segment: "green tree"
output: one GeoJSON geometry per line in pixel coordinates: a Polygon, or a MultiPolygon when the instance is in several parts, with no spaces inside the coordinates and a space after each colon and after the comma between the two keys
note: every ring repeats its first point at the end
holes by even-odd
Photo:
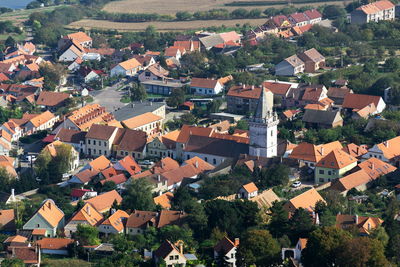
{"type": "Polygon", "coordinates": [[[264,266],[270,266],[279,261],[280,246],[276,239],[273,238],[269,231],[265,230],[248,230],[241,239],[238,251],[238,258],[240,266],[244,265],[247,266],[251,265],[264,266]]]}
{"type": "Polygon", "coordinates": [[[1,266],[4,267],[24,267],[25,265],[23,261],[19,259],[13,258],[9,258],[11,259],[5,259],[1,262],[1,266]]]}
{"type": "Polygon", "coordinates": [[[284,235],[288,234],[289,230],[289,215],[285,208],[284,207],[284,202],[274,202],[270,209],[271,215],[271,219],[268,228],[273,236],[276,237],[281,237],[284,235]]]}
{"type": "Polygon", "coordinates": [[[142,178],[143,179],[135,179],[127,186],[125,195],[122,202],[122,208],[126,210],[150,210],[150,211],[155,209],[155,204],[153,200],[152,191],[152,186],[146,179],[142,178]]]}
{"type": "Polygon", "coordinates": [[[10,47],[12,48],[16,46],[16,42],[12,36],[9,36],[6,40],[4,44],[6,47],[10,47]]]}
{"type": "Polygon", "coordinates": [[[309,267],[332,266],[342,266],[338,264],[340,261],[339,257],[344,243],[351,239],[351,234],[339,228],[333,227],[323,227],[316,230],[311,233],[308,239],[306,248],[302,251],[302,262],[306,267],[311,266],[309,267]]]}
{"type": "Polygon", "coordinates": [[[179,88],[174,88],[171,94],[167,99],[166,101],[168,106],[173,107],[177,107],[182,104],[185,100],[185,93],[183,89],[179,88]]]}
{"type": "Polygon", "coordinates": [[[99,232],[97,228],[90,225],[82,224],[78,224],[77,229],[77,230],[74,234],[75,238],[79,243],[80,245],[85,246],[99,245],[101,242],[99,238],[98,239],[99,232]]]}
{"type": "Polygon", "coordinates": [[[147,96],[147,93],[145,87],[141,84],[134,82],[133,82],[131,87],[130,90],[130,97],[131,101],[142,101],[146,100],[147,96]]]}
{"type": "Polygon", "coordinates": [[[266,188],[279,185],[287,185],[289,181],[289,167],[283,164],[277,164],[279,165],[274,165],[270,167],[262,169],[259,184],[261,188],[266,188]]]}
{"type": "Polygon", "coordinates": [[[51,65],[47,64],[42,64],[39,69],[39,72],[44,79],[44,85],[43,87],[45,90],[54,91],[56,87],[60,84],[60,81],[65,74],[66,76],[66,70],[64,66],[60,64],[55,64],[51,65]]]}
{"type": "Polygon", "coordinates": [[[294,241],[301,237],[308,237],[309,233],[315,229],[315,227],[310,216],[310,214],[307,210],[300,208],[298,208],[291,217],[289,221],[290,231],[290,236],[292,237],[292,241],[294,241]]]}
{"type": "Polygon", "coordinates": [[[192,14],[188,12],[182,11],[180,11],[176,13],[176,19],[180,21],[182,21],[191,20],[192,18],[192,14]]]}

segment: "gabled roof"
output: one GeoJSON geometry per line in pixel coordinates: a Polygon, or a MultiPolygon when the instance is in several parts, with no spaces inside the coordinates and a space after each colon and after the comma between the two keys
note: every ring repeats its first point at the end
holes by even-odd
{"type": "MultiPolygon", "coordinates": [[[[312,188],[311,189],[289,200],[289,203],[296,209],[302,208],[307,210],[309,211],[313,211],[317,202],[321,201],[325,203],[325,201],[322,197],[317,191],[316,189],[312,188]]],[[[284,205],[287,207],[288,203],[284,205]]]]}
{"type": "Polygon", "coordinates": [[[89,203],[85,203],[83,207],[73,215],[69,222],[74,221],[80,221],[78,222],[84,221],[91,225],[92,226],[97,226],[103,219],[103,215],[94,208],[92,204],[89,203]]]}
{"type": "Polygon", "coordinates": [[[3,243],[24,243],[28,241],[27,237],[19,235],[14,235],[16,236],[11,236],[7,237],[3,243]]]}
{"type": "Polygon", "coordinates": [[[49,111],[46,111],[32,118],[30,121],[35,127],[39,127],[39,126],[44,124],[48,122],[50,120],[54,118],[55,118],[54,114],[49,111]]]}
{"type": "Polygon", "coordinates": [[[214,89],[219,81],[219,80],[210,79],[206,78],[192,78],[190,85],[192,87],[206,88],[210,89],[214,89]]]}
{"type": "Polygon", "coordinates": [[[85,201],[85,203],[89,203],[93,205],[95,209],[102,213],[110,209],[115,201],[119,204],[122,202],[122,198],[116,190],[112,190],[112,191],[107,192],[85,201]]]}
{"type": "Polygon", "coordinates": [[[397,168],[393,166],[388,163],[382,161],[382,160],[375,158],[370,158],[358,164],[358,167],[366,172],[371,178],[372,179],[376,179],[383,175],[387,174],[396,170],[397,168]]]}
{"type": "Polygon", "coordinates": [[[86,133],[86,138],[101,140],[107,141],[111,138],[113,134],[117,129],[116,127],[98,124],[93,124],[90,128],[87,134],[86,133]]]}
{"type": "Polygon", "coordinates": [[[390,160],[400,155],[400,136],[398,136],[389,140],[388,140],[376,145],[382,152],[385,158],[386,158],[389,160],[390,160]]]}
{"type": "Polygon", "coordinates": [[[86,33],[82,32],[77,32],[69,34],[66,36],[70,39],[72,39],[80,43],[91,41],[92,41],[92,38],[87,35],[86,33]]]}
{"type": "Polygon", "coordinates": [[[134,210],[129,217],[127,221],[126,226],[128,228],[142,228],[146,226],[148,222],[151,222],[155,227],[156,219],[158,215],[158,213],[157,212],[149,211],[144,211],[134,210]]]}
{"type": "Polygon", "coordinates": [[[40,214],[43,219],[47,221],[52,227],[57,227],[60,221],[64,218],[64,214],[62,210],[58,208],[53,200],[49,199],[48,199],[43,202],[41,207],[38,209],[37,214],[40,214]]]}
{"type": "Polygon", "coordinates": [[[307,50],[302,53],[299,54],[299,58],[306,62],[307,61],[311,61],[316,63],[321,61],[325,60],[324,56],[323,56],[314,48],[310,48],[312,49],[307,50]]]}
{"type": "Polygon", "coordinates": [[[128,218],[129,216],[125,211],[121,210],[117,210],[117,211],[113,213],[110,217],[103,221],[102,225],[109,225],[111,226],[119,232],[121,232],[124,228],[124,220],[128,218]]]}
{"type": "Polygon", "coordinates": [[[292,13],[294,14],[290,14],[289,17],[290,18],[292,18],[296,23],[305,22],[303,21],[308,21],[308,19],[305,15],[304,13],[292,13]]]}
{"type": "Polygon", "coordinates": [[[192,165],[195,168],[200,172],[202,172],[212,170],[215,168],[214,166],[206,162],[202,159],[196,156],[189,159],[184,162],[184,163],[188,165],[192,165]]]}
{"type": "Polygon", "coordinates": [[[42,91],[39,96],[36,102],[37,106],[38,105],[53,107],[58,105],[67,99],[68,99],[70,95],[68,93],[56,92],[46,91],[42,91]]]}
{"type": "Polygon", "coordinates": [[[343,108],[360,109],[361,109],[367,106],[372,103],[377,107],[379,102],[382,98],[379,96],[360,94],[347,94],[344,99],[344,101],[342,105],[343,108]]]}
{"type": "Polygon", "coordinates": [[[86,170],[80,172],[74,175],[76,177],[84,184],[85,184],[92,180],[92,178],[98,174],[100,172],[97,170],[86,169],[86,170]]]}
{"type": "Polygon", "coordinates": [[[304,63],[297,55],[293,55],[283,60],[283,62],[287,62],[288,63],[293,67],[294,67],[294,68],[305,64],[304,63]]]}
{"type": "Polygon", "coordinates": [[[331,98],[342,98],[344,99],[347,94],[352,93],[352,90],[346,87],[329,87],[327,94],[328,97],[331,98]]]}
{"type": "Polygon", "coordinates": [[[252,182],[249,183],[242,186],[242,188],[248,193],[252,193],[256,191],[258,191],[258,189],[256,185],[252,182]]]}
{"type": "Polygon", "coordinates": [[[181,47],[180,47],[170,46],[172,47],[167,47],[164,52],[164,55],[167,57],[176,57],[179,51],[181,54],[181,55],[185,52],[185,48],[181,47]]]}
{"type": "Polygon", "coordinates": [[[156,205],[160,205],[163,209],[170,209],[171,207],[171,202],[174,196],[175,195],[171,192],[167,192],[159,196],[153,198],[153,200],[156,205]]]}
{"type": "Polygon", "coordinates": [[[333,190],[337,190],[341,192],[349,190],[358,186],[366,184],[372,180],[370,176],[363,170],[362,169],[355,172],[338,179],[333,182],[331,187],[333,190]]]}
{"type": "Polygon", "coordinates": [[[344,151],[354,157],[359,157],[367,153],[368,153],[368,147],[365,145],[361,145],[359,146],[353,143],[352,143],[345,145],[343,148],[344,151]]]}
{"type": "Polygon", "coordinates": [[[164,259],[173,251],[174,251],[183,257],[185,256],[181,254],[178,248],[169,241],[167,240],[166,239],[154,253],[155,257],[162,259],[164,259]]]}
{"type": "Polygon", "coordinates": [[[157,223],[157,228],[159,228],[164,227],[164,226],[173,224],[176,225],[181,225],[186,217],[187,217],[187,214],[185,212],[181,211],[161,210],[159,214],[158,220],[157,223]]]}
{"type": "Polygon", "coordinates": [[[14,248],[13,249],[13,255],[10,255],[10,257],[22,260],[24,263],[28,265],[33,264],[37,264],[40,262],[39,259],[39,254],[37,250],[33,247],[16,247],[14,248]]]}
{"type": "Polygon", "coordinates": [[[140,130],[124,129],[118,129],[118,131],[116,137],[115,137],[113,145],[118,145],[117,150],[130,151],[143,151],[147,142],[147,133],[140,130]]]}
{"type": "Polygon", "coordinates": [[[126,70],[131,70],[137,68],[141,66],[141,64],[137,59],[133,58],[130,59],[119,63],[118,66],[119,66],[126,70]]]}
{"type": "Polygon", "coordinates": [[[91,161],[89,164],[93,170],[99,171],[103,170],[107,168],[111,165],[111,162],[103,155],[102,155],[97,158],[91,161]]]}
{"type": "Polygon", "coordinates": [[[164,172],[179,168],[179,163],[173,159],[169,157],[165,157],[155,164],[153,168],[152,169],[153,173],[157,174],[160,173],[164,173],[164,172]]]}
{"type": "Polygon", "coordinates": [[[264,81],[263,86],[269,90],[275,95],[286,95],[291,87],[292,87],[292,84],[288,83],[272,82],[265,82],[264,81]]]}
{"type": "Polygon", "coordinates": [[[65,238],[44,238],[36,242],[40,247],[41,249],[54,250],[66,250],[70,244],[71,244],[75,241],[73,239],[65,238]]]}
{"type": "Polygon", "coordinates": [[[351,156],[342,150],[340,149],[335,149],[332,151],[320,160],[316,165],[316,167],[320,167],[334,169],[341,169],[347,166],[356,162],[357,162],[357,158],[355,158],[351,156]]]}
{"type": "Polygon", "coordinates": [[[70,195],[72,196],[70,197],[79,197],[79,198],[84,196],[87,192],[93,192],[93,191],[89,189],[77,188],[73,188],[70,195]]]}
{"type": "Polygon", "coordinates": [[[135,160],[131,155],[129,155],[118,161],[118,162],[130,175],[134,175],[141,172],[141,168],[135,160]]]}
{"type": "Polygon", "coordinates": [[[322,159],[322,158],[333,150],[336,149],[341,149],[342,147],[341,143],[339,141],[335,141],[330,143],[318,145],[314,145],[309,143],[304,142],[295,147],[289,157],[290,158],[313,162],[317,162],[322,159]]]}
{"type": "Polygon", "coordinates": [[[306,109],[302,119],[304,122],[320,124],[332,126],[333,124],[343,120],[340,115],[340,111],[317,110],[314,109],[306,109]]]}
{"type": "Polygon", "coordinates": [[[379,1],[375,2],[365,5],[359,7],[355,10],[360,10],[366,14],[374,14],[384,10],[392,8],[395,6],[392,2],[385,0],[381,1],[379,1]]]}
{"type": "Polygon", "coordinates": [[[322,14],[316,9],[310,9],[312,10],[308,10],[304,11],[304,13],[309,19],[313,19],[322,18],[322,14]]]}
{"type": "Polygon", "coordinates": [[[354,226],[358,228],[361,233],[365,234],[369,234],[371,230],[372,230],[380,226],[383,222],[383,220],[377,217],[372,217],[353,215],[342,214],[338,214],[336,217],[336,227],[345,229],[354,226]]]}
{"type": "Polygon", "coordinates": [[[125,183],[127,180],[126,176],[124,175],[126,174],[120,173],[122,174],[118,174],[108,178],[102,180],[99,182],[103,185],[107,182],[113,182],[117,185],[125,183]]]}
{"type": "Polygon", "coordinates": [[[14,209],[2,209],[4,210],[0,210],[0,227],[3,231],[6,230],[15,230],[15,222],[14,223],[15,218],[14,209]],[[13,227],[14,229],[12,229],[13,227]]]}
{"type": "Polygon", "coordinates": [[[82,131],[78,131],[71,129],[69,129],[61,128],[59,132],[56,135],[54,139],[56,140],[60,140],[62,142],[78,144],[82,141],[83,142],[85,141],[85,137],[87,133],[82,131]]]}
{"type": "Polygon", "coordinates": [[[262,88],[261,87],[257,87],[250,85],[237,85],[239,86],[234,86],[230,88],[227,94],[227,96],[237,97],[253,99],[259,99],[261,95],[262,88]]]}
{"type": "Polygon", "coordinates": [[[127,128],[131,129],[135,129],[144,125],[159,121],[163,119],[163,118],[151,112],[147,112],[147,113],[142,114],[123,121],[122,122],[127,128]]]}
{"type": "Polygon", "coordinates": [[[198,127],[196,126],[183,125],[181,129],[177,138],[176,137],[176,142],[181,143],[186,143],[191,135],[206,136],[211,136],[214,130],[211,128],[198,127]]]}
{"type": "Polygon", "coordinates": [[[236,247],[234,243],[226,236],[223,237],[214,247],[214,251],[218,253],[222,252],[225,254],[226,254],[232,250],[232,249],[236,247]]]}

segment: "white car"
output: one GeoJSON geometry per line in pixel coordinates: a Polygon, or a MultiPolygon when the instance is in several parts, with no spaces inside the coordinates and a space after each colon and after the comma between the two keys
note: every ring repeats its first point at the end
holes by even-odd
{"type": "Polygon", "coordinates": [[[294,188],[296,188],[300,187],[302,183],[299,181],[295,181],[291,186],[294,188]]]}

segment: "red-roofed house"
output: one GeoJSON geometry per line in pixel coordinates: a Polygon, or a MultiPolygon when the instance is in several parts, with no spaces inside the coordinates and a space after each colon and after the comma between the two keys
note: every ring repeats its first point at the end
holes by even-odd
{"type": "Polygon", "coordinates": [[[347,94],[344,99],[342,106],[342,108],[352,111],[354,113],[356,113],[361,110],[369,106],[374,105],[375,109],[371,109],[371,112],[366,113],[366,117],[379,113],[380,113],[386,108],[386,104],[382,98],[383,97],[370,95],[360,94],[347,94]]]}
{"type": "Polygon", "coordinates": [[[293,24],[291,25],[299,26],[303,26],[308,24],[309,18],[303,13],[293,13],[288,16],[288,20],[293,24]]]}
{"type": "Polygon", "coordinates": [[[351,14],[351,24],[364,24],[370,22],[377,22],[383,20],[395,20],[395,5],[391,1],[385,0],[381,0],[383,1],[378,1],[361,6],[353,11],[351,14]]]}
{"type": "Polygon", "coordinates": [[[239,238],[235,238],[234,242],[229,239],[229,238],[225,236],[225,237],[218,242],[216,246],[214,246],[214,259],[217,259],[216,260],[222,256],[225,261],[228,265],[229,266],[236,267],[236,257],[237,249],[239,245],[239,238]],[[220,254],[222,253],[223,255],[220,254]]]}
{"type": "Polygon", "coordinates": [[[191,81],[190,86],[193,93],[201,95],[215,95],[221,92],[223,88],[223,86],[218,80],[202,78],[193,78],[191,81]]]}
{"type": "Polygon", "coordinates": [[[315,24],[321,21],[322,19],[322,14],[316,9],[310,9],[312,10],[308,10],[304,11],[305,16],[308,18],[308,23],[311,24],[315,24]]]}

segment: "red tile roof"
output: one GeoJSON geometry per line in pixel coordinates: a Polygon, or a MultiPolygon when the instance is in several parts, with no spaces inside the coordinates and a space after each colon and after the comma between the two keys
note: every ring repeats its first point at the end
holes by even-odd
{"type": "Polygon", "coordinates": [[[234,86],[230,88],[227,94],[227,96],[237,97],[253,99],[259,99],[261,94],[261,89],[262,88],[249,85],[237,85],[239,86],[234,86]]]}
{"type": "Polygon", "coordinates": [[[190,85],[192,87],[206,88],[210,89],[214,89],[219,81],[218,80],[202,78],[192,78],[190,85]]]}
{"type": "Polygon", "coordinates": [[[367,106],[372,103],[377,107],[379,102],[381,98],[380,96],[369,95],[361,94],[347,94],[344,99],[344,101],[342,105],[343,108],[360,109],[361,109],[367,106]]]}
{"type": "Polygon", "coordinates": [[[40,247],[41,249],[54,250],[66,250],[70,244],[71,244],[75,241],[73,239],[65,238],[44,238],[36,242],[40,247]]]}

